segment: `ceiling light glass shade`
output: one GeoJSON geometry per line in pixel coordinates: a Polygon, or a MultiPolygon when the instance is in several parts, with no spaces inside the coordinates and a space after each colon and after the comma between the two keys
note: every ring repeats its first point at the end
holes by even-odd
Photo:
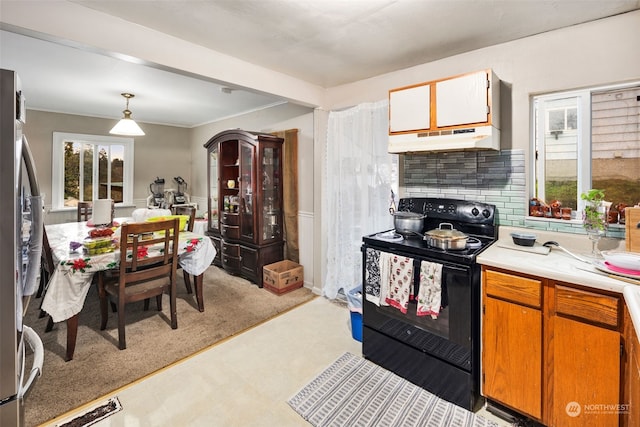
{"type": "Polygon", "coordinates": [[[120,120],[110,131],[111,134],[131,136],[142,136],[146,134],[133,119],[125,117],[120,120]]]}
{"type": "Polygon", "coordinates": [[[128,109],[129,99],[135,95],[127,93],[123,93],[122,96],[126,98],[126,108],[123,112],[124,116],[110,131],[111,134],[130,136],[141,136],[145,135],[144,131],[138,125],[131,117],[132,112],[128,109]]]}

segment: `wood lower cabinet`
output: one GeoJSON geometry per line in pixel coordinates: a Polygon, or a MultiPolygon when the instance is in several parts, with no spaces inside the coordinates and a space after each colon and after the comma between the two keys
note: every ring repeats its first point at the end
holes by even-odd
{"type": "Polygon", "coordinates": [[[623,342],[623,303],[621,294],[589,289],[579,286],[492,268],[484,266],[483,271],[483,341],[482,364],[483,394],[489,399],[497,402],[547,426],[560,427],[584,426],[613,427],[625,419],[622,390],[623,342]]]}
{"type": "Polygon", "coordinates": [[[489,270],[484,270],[484,280],[482,370],[482,381],[484,394],[505,405],[536,419],[542,419],[542,316],[541,305],[542,285],[540,280],[526,278],[489,270]]]}
{"type": "Polygon", "coordinates": [[[576,288],[563,284],[555,283],[553,289],[553,301],[549,303],[552,322],[553,341],[550,347],[553,365],[553,396],[548,405],[551,410],[551,425],[560,426],[618,426],[620,415],[617,405],[621,402],[620,386],[621,372],[621,328],[622,320],[621,297],[576,288]]]}
{"type": "Polygon", "coordinates": [[[554,322],[553,381],[553,397],[550,402],[553,407],[550,425],[557,426],[619,426],[619,413],[617,406],[620,402],[620,336],[618,332],[559,316],[554,322]]]}
{"type": "Polygon", "coordinates": [[[624,396],[623,401],[625,406],[623,408],[626,412],[623,417],[622,424],[625,427],[631,427],[640,426],[640,342],[629,313],[625,306],[624,317],[625,355],[624,372],[623,376],[624,380],[624,396]]]}

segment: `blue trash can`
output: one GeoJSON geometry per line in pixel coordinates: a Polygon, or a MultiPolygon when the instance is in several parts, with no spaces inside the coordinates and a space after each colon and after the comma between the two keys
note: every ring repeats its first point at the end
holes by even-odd
{"type": "Polygon", "coordinates": [[[362,321],[362,287],[357,287],[347,292],[347,299],[350,312],[351,322],[351,327],[352,337],[356,340],[362,343],[362,332],[363,328],[362,321]]]}

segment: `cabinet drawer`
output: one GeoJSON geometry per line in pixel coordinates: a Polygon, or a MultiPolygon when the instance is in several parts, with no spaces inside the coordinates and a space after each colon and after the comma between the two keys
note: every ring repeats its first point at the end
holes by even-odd
{"type": "Polygon", "coordinates": [[[225,225],[223,224],[221,228],[221,234],[223,238],[238,240],[240,236],[240,231],[238,226],[233,226],[225,225]]]}
{"type": "Polygon", "coordinates": [[[232,273],[239,274],[240,272],[240,259],[241,258],[228,256],[223,254],[222,257],[222,265],[224,269],[232,273]]]}
{"type": "Polygon", "coordinates": [[[235,213],[223,212],[221,220],[222,223],[227,225],[231,225],[238,226],[239,224],[239,215],[235,213]]]}
{"type": "Polygon", "coordinates": [[[223,240],[221,245],[221,249],[222,255],[227,256],[238,258],[240,257],[240,246],[237,244],[230,244],[226,242],[223,240]]]}
{"type": "Polygon", "coordinates": [[[619,323],[620,303],[620,298],[588,291],[573,288],[561,285],[555,285],[555,299],[556,313],[567,315],[583,319],[589,322],[594,322],[614,327],[618,327],[619,323]]]}
{"type": "Polygon", "coordinates": [[[489,270],[484,270],[484,285],[487,295],[537,308],[541,307],[542,284],[541,280],[527,278],[500,272],[489,270]]]}

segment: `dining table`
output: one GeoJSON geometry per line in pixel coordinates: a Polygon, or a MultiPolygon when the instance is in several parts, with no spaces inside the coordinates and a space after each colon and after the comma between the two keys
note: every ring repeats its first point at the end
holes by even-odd
{"type": "MultiPolygon", "coordinates": [[[[78,316],[82,309],[96,272],[118,268],[120,250],[117,243],[103,253],[87,253],[84,243],[90,238],[91,230],[96,229],[87,221],[44,225],[56,268],[51,276],[40,308],[52,317],[53,322],[67,321],[67,333],[66,361],[72,360],[75,349],[78,326],[78,316]]],[[[209,237],[191,231],[179,231],[179,265],[187,273],[193,277],[198,310],[204,312],[203,289],[203,274],[215,258],[216,250],[209,237]]],[[[119,235],[119,226],[125,222],[133,222],[132,218],[115,218],[111,228],[114,232],[112,236],[117,239],[119,235]]]]}

